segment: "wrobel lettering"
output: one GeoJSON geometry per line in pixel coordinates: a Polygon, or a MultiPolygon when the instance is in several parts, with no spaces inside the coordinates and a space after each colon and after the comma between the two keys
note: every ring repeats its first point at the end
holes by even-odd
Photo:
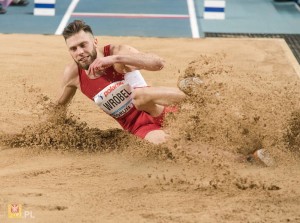
{"type": "Polygon", "coordinates": [[[124,101],[127,98],[131,95],[131,92],[129,92],[125,89],[124,89],[119,92],[115,94],[117,95],[112,95],[112,99],[111,97],[106,103],[103,103],[103,106],[110,111],[110,110],[114,108],[124,101]]]}

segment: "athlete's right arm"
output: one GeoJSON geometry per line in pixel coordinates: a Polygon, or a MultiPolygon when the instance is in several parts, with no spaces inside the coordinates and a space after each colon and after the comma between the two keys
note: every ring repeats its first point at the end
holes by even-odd
{"type": "Polygon", "coordinates": [[[71,63],[73,64],[67,66],[64,71],[62,83],[61,87],[61,91],[57,100],[57,104],[60,105],[67,105],[71,100],[75,94],[77,89],[79,86],[79,82],[78,69],[76,64],[75,63],[71,63]]]}

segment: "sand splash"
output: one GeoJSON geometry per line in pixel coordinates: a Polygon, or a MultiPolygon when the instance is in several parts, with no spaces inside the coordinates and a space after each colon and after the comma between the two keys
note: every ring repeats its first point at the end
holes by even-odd
{"type": "Polygon", "coordinates": [[[192,96],[187,99],[181,106],[181,110],[176,116],[176,118],[172,117],[167,121],[166,127],[171,133],[174,143],[178,147],[183,147],[187,144],[209,145],[233,153],[247,154],[257,149],[264,148],[269,150],[275,156],[280,156],[287,151],[286,140],[284,140],[284,132],[286,132],[286,128],[290,128],[289,134],[285,139],[289,139],[293,138],[294,144],[299,145],[299,113],[292,113],[299,108],[299,103],[294,103],[300,99],[300,91],[298,87],[300,83],[296,76],[293,82],[286,83],[281,74],[267,74],[258,73],[254,70],[250,72],[244,72],[226,62],[226,54],[218,54],[213,56],[202,55],[198,58],[190,62],[185,71],[180,78],[195,76],[203,80],[204,84],[192,89],[192,96]],[[271,81],[268,79],[272,77],[271,81]]]}
{"type": "MultiPolygon", "coordinates": [[[[219,54],[211,57],[204,55],[192,61],[181,76],[181,78],[193,76],[201,77],[205,84],[193,89],[192,96],[187,98],[180,106],[180,111],[167,117],[165,124],[165,129],[170,135],[170,139],[167,143],[157,146],[141,140],[119,129],[103,130],[92,128],[64,108],[53,105],[47,96],[38,93],[38,104],[42,111],[39,124],[26,126],[20,134],[0,135],[0,144],[12,147],[38,147],[44,149],[74,150],[85,151],[120,151],[122,155],[141,160],[162,160],[177,164],[182,164],[191,171],[187,174],[183,171],[170,176],[158,176],[158,183],[165,187],[171,187],[175,185],[180,185],[197,190],[208,188],[221,189],[232,187],[242,190],[250,189],[279,190],[279,186],[271,182],[267,183],[257,177],[241,176],[236,170],[239,165],[236,158],[249,153],[256,149],[267,148],[277,158],[284,159],[288,157],[285,138],[294,143],[294,147],[299,145],[298,134],[299,128],[294,128],[297,122],[297,115],[289,121],[290,130],[286,137],[282,137],[287,125],[288,112],[281,106],[291,100],[296,100],[300,93],[292,82],[283,91],[278,85],[266,83],[262,80],[258,81],[258,76],[264,74],[258,74],[253,71],[249,73],[242,73],[229,64],[223,62],[227,55],[219,54]]],[[[275,76],[275,82],[282,81],[280,76],[275,76]]],[[[295,103],[292,109],[296,109],[295,103]]]]}
{"type": "Polygon", "coordinates": [[[40,122],[35,125],[30,125],[23,128],[22,132],[17,134],[3,135],[0,136],[1,144],[12,147],[39,147],[45,149],[50,149],[71,150],[73,149],[85,151],[99,151],[114,150],[121,147],[120,144],[123,144],[130,136],[121,130],[119,129],[112,129],[103,131],[97,128],[91,128],[87,126],[87,123],[81,121],[80,118],[67,111],[68,108],[56,106],[50,102],[48,97],[42,94],[38,96],[39,107],[43,108],[39,115],[40,122]]]}

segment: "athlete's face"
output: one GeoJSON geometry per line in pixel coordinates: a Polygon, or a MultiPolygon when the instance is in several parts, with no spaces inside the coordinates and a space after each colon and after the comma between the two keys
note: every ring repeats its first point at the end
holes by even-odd
{"type": "Polygon", "coordinates": [[[96,59],[97,55],[97,39],[95,39],[92,35],[92,34],[84,32],[85,31],[81,31],[70,37],[66,40],[66,43],[68,47],[70,53],[75,62],[77,63],[80,68],[87,70],[92,62],[96,59]]]}

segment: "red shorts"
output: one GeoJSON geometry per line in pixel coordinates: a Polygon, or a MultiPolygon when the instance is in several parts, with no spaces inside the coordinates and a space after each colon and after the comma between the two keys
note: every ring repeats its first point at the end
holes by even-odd
{"type": "Polygon", "coordinates": [[[131,112],[129,112],[126,116],[121,118],[117,120],[122,127],[126,130],[135,135],[141,138],[143,138],[150,132],[156,130],[160,130],[162,126],[165,117],[168,113],[177,111],[177,107],[165,107],[162,113],[157,117],[153,117],[151,116],[147,113],[143,111],[138,111],[137,109],[133,108],[131,112]]]}

